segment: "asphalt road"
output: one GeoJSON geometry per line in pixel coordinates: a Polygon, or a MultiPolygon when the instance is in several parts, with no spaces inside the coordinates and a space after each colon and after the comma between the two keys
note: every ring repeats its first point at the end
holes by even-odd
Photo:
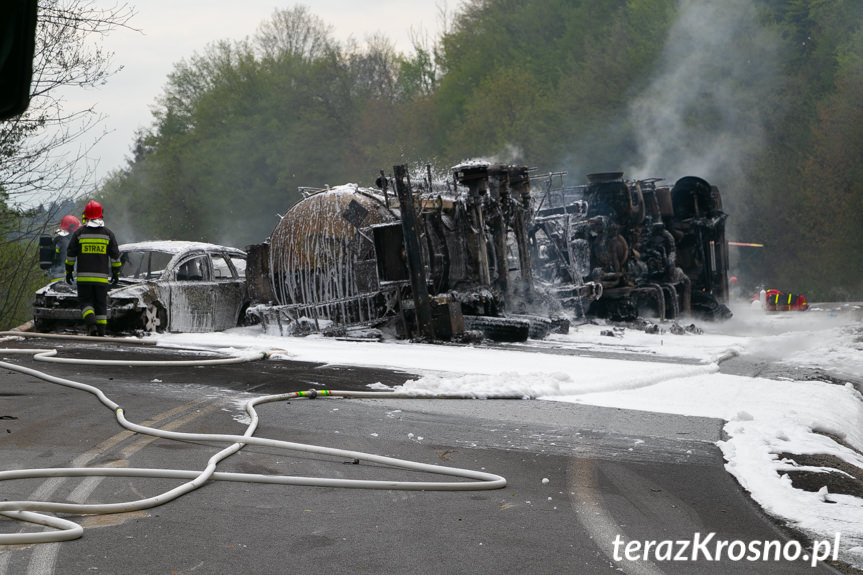
{"type": "MultiPolygon", "coordinates": [[[[503,475],[508,485],[499,490],[454,492],[373,490],[215,482],[157,508],[129,513],[72,517],[86,528],[83,538],[68,542],[0,548],[0,574],[267,574],[616,573],[639,574],[716,573],[833,573],[826,565],[813,568],[803,561],[712,561],[701,555],[696,561],[615,560],[615,541],[696,541],[714,533],[713,541],[788,541],[790,536],[765,518],[723,468],[723,459],[714,442],[720,439],[721,421],[551,402],[506,400],[402,400],[386,398],[293,400],[259,406],[261,424],[255,436],[341,448],[503,475]]],[[[238,365],[198,367],[63,366],[0,353],[2,360],[96,386],[124,408],[129,419],[162,428],[201,433],[243,433],[242,401],[255,395],[321,388],[366,390],[369,383],[401,384],[409,373],[270,360],[238,365]]],[[[150,467],[200,470],[217,448],[211,444],[137,436],[120,428],[111,412],[91,395],[3,368],[0,373],[0,469],[85,466],[150,467]]],[[[219,466],[220,471],[324,477],[437,481],[439,477],[340,458],[248,446],[219,466]]],[[[130,478],[57,478],[7,481],[1,486],[3,501],[30,499],[79,502],[122,502],[152,496],[178,485],[177,480],[130,478]]],[[[160,359],[189,355],[149,348],[62,342],[63,356],[160,359]]],[[[0,533],[40,530],[0,517],[0,533]]],[[[0,347],[37,347],[59,342],[0,342],[0,347]]]]}

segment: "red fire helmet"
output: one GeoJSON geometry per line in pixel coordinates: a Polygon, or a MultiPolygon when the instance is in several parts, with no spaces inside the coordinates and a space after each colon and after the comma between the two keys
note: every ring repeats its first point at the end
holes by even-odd
{"type": "Polygon", "coordinates": [[[65,230],[71,233],[75,231],[80,225],[79,220],[75,217],[71,215],[65,215],[61,220],[60,229],[65,230]]]}
{"type": "Polygon", "coordinates": [[[84,209],[83,217],[89,220],[102,218],[103,210],[101,204],[95,201],[91,201],[87,203],[84,209]]]}

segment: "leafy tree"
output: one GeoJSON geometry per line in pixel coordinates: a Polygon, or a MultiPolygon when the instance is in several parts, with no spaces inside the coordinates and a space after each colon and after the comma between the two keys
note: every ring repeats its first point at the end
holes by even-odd
{"type": "Polygon", "coordinates": [[[858,143],[859,62],[863,49],[858,37],[863,18],[855,0],[727,0],[468,0],[436,43],[416,42],[412,54],[399,54],[384,37],[342,46],[331,39],[328,26],[303,7],[277,11],[249,41],[237,43],[218,42],[175,68],[156,107],[153,127],[136,138],[134,160],[108,180],[101,190],[116,205],[139,211],[134,217],[142,236],[203,239],[241,246],[264,239],[278,217],[300,198],[297,187],[357,182],[367,184],[394,163],[431,163],[439,174],[468,156],[488,156],[571,173],[569,183],[582,183],[585,172],[624,169],[628,177],[702,176],[723,190],[731,238],[768,244],[761,261],[736,263],[749,283],[764,282],[781,289],[827,296],[832,281],[860,297],[859,268],[840,262],[859,261],[859,176],[854,159],[858,143]]]}
{"type": "Polygon", "coordinates": [[[434,91],[437,85],[437,76],[434,55],[426,48],[422,46],[415,46],[415,52],[413,56],[400,59],[398,73],[399,89],[405,100],[409,101],[416,98],[429,95],[434,91]]]}
{"type": "Polygon", "coordinates": [[[18,231],[19,223],[23,218],[24,214],[9,206],[8,194],[0,188],[0,287],[0,331],[22,324],[27,318],[21,304],[22,300],[31,293],[21,293],[30,287],[27,281],[20,278],[30,275],[30,268],[35,264],[30,243],[22,240],[18,231]]]}
{"type": "MultiPolygon", "coordinates": [[[[496,74],[488,76],[480,83],[474,97],[466,103],[461,123],[452,129],[450,143],[453,151],[450,156],[460,155],[464,157],[480,157],[489,153],[506,150],[508,146],[516,146],[529,145],[532,132],[531,124],[536,118],[536,109],[541,106],[543,95],[540,87],[536,86],[533,78],[528,71],[516,68],[499,68],[496,74]]],[[[525,156],[522,150],[518,155],[525,156]]]]}
{"type": "Polygon", "coordinates": [[[860,162],[860,154],[863,149],[863,27],[860,27],[837,57],[837,79],[835,92],[821,104],[814,129],[814,143],[803,165],[801,181],[805,218],[798,227],[800,233],[795,246],[801,254],[802,282],[806,289],[816,290],[828,299],[846,299],[853,294],[863,293],[863,239],[860,235],[863,219],[863,168],[860,162]]]}
{"type": "Polygon", "coordinates": [[[332,28],[318,17],[311,13],[307,7],[300,5],[291,9],[275,10],[270,19],[261,23],[255,37],[255,42],[264,61],[279,61],[287,59],[296,59],[308,63],[320,58],[325,58],[330,54],[334,46],[331,38],[332,28]]]}
{"type": "Polygon", "coordinates": [[[402,61],[385,38],[374,38],[364,46],[339,47],[328,37],[328,27],[302,7],[276,12],[249,42],[211,44],[204,52],[176,65],[157,107],[152,130],[140,136],[138,148],[145,151],[103,188],[102,195],[118,205],[131,205],[119,197],[125,195],[135,198],[133,206],[156,205],[157,213],[135,218],[143,229],[137,234],[164,238],[206,240],[242,246],[263,240],[278,219],[299,197],[299,186],[339,184],[365,169],[371,180],[377,171],[376,158],[381,157],[392,163],[384,135],[394,140],[395,105],[403,95],[398,73],[402,61]]]}
{"type": "Polygon", "coordinates": [[[0,327],[8,327],[28,317],[34,286],[45,281],[37,265],[35,240],[39,235],[51,231],[62,214],[55,210],[66,200],[78,196],[90,176],[85,158],[87,145],[75,152],[72,145],[97,126],[101,118],[94,108],[72,109],[62,100],[63,89],[97,86],[105,82],[118,69],[111,64],[111,54],[100,48],[99,39],[119,27],[127,27],[133,12],[124,2],[108,9],[97,8],[89,0],[39,0],[30,107],[23,114],[0,123],[0,235],[0,327]],[[20,206],[37,200],[44,202],[39,218],[34,219],[20,206]]]}
{"type": "Polygon", "coordinates": [[[860,96],[854,66],[863,54],[859,38],[862,16],[853,1],[824,3],[810,0],[778,2],[770,1],[759,2],[763,26],[776,32],[783,40],[780,63],[782,82],[760,101],[751,105],[765,117],[763,147],[745,161],[746,184],[736,197],[730,221],[742,240],[767,243],[763,256],[741,255],[742,268],[758,281],[784,290],[804,293],[812,300],[860,298],[859,242],[854,238],[860,222],[857,210],[863,194],[854,160],[847,159],[860,145],[854,122],[859,122],[855,108],[860,96]]]}

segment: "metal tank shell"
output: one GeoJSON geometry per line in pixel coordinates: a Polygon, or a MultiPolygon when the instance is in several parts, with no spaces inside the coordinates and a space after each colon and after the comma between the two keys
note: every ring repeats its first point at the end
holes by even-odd
{"type": "Polygon", "coordinates": [[[309,195],[292,207],[277,224],[270,237],[269,259],[270,279],[274,297],[280,305],[311,304],[341,300],[377,289],[374,246],[368,235],[361,232],[363,228],[397,220],[397,216],[387,207],[382,196],[354,185],[344,185],[309,195]]]}

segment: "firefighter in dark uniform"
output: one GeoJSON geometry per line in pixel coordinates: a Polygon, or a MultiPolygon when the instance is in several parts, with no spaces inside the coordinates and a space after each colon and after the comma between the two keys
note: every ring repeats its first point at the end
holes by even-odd
{"type": "Polygon", "coordinates": [[[71,215],[67,215],[62,218],[59,227],[53,240],[54,253],[51,265],[47,272],[52,280],[64,278],[65,268],[65,262],[68,245],[71,239],[71,235],[80,225],[79,219],[71,215]]]}
{"type": "Polygon", "coordinates": [[[65,264],[66,274],[66,282],[71,285],[73,281],[73,271],[77,269],[77,289],[78,299],[82,308],[82,317],[88,329],[88,335],[105,336],[107,322],[107,294],[109,286],[117,284],[121,267],[119,245],[112,231],[104,227],[102,206],[97,201],[90,201],[85,207],[83,217],[84,224],[73,233],[67,251],[65,264]]]}

